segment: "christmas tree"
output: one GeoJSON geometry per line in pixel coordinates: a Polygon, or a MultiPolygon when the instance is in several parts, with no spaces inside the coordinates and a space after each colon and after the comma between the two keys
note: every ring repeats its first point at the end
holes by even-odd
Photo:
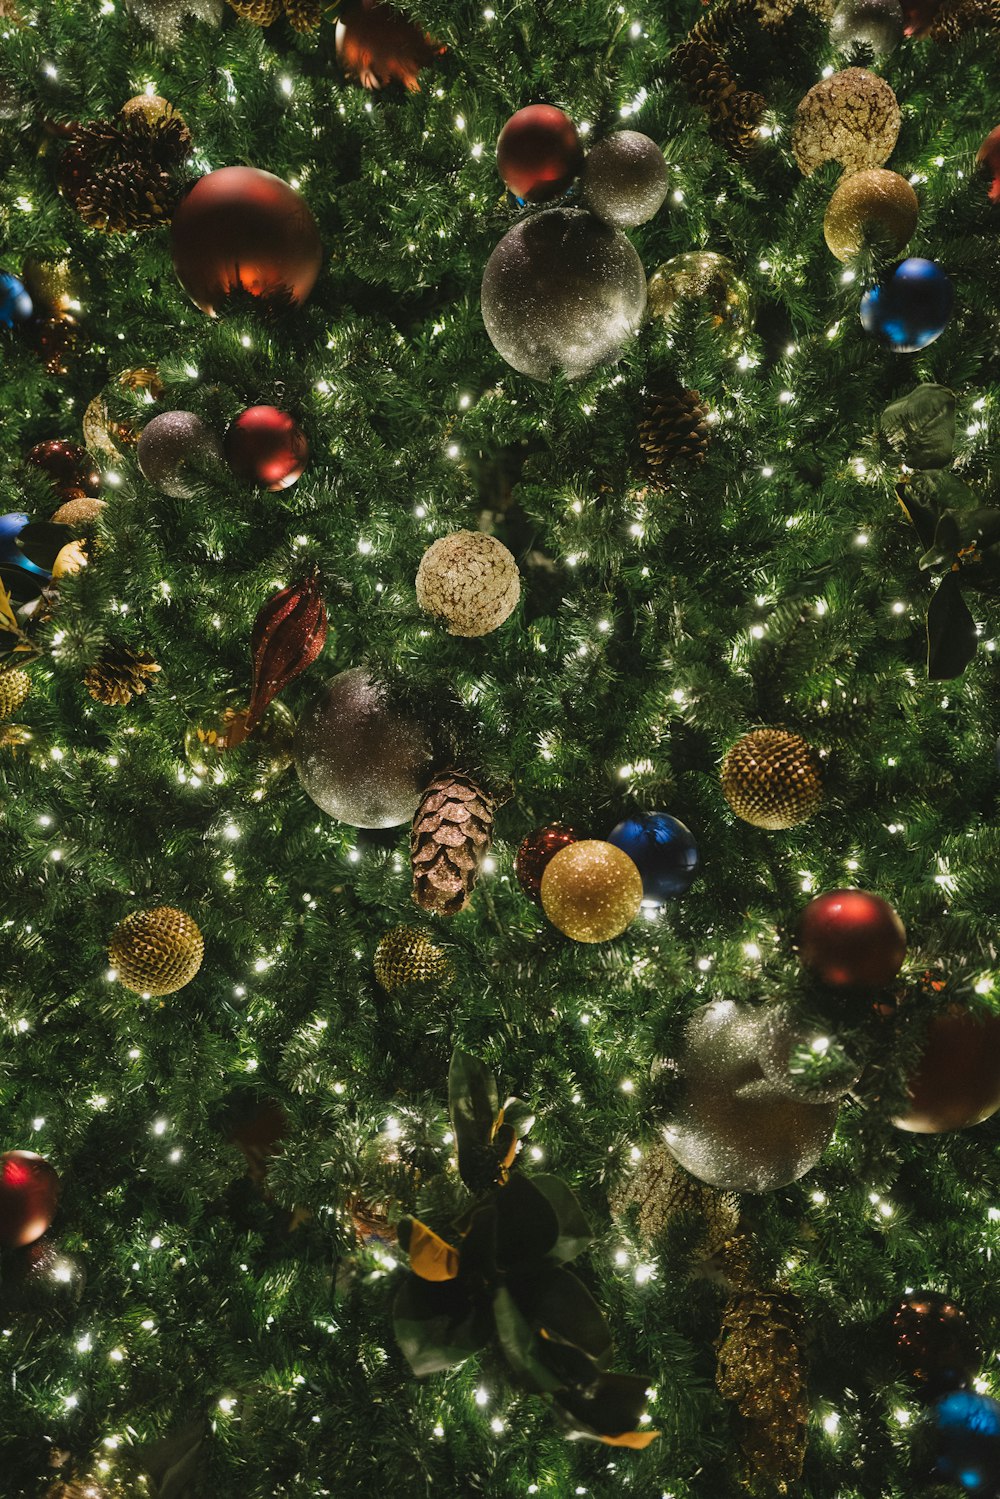
{"type": "Polygon", "coordinates": [[[0,993],[0,1488],[13,1499],[401,1494],[863,1499],[999,1492],[1000,1039],[995,641],[999,527],[991,437],[999,385],[997,16],[975,0],[736,0],[640,8],[599,0],[496,6],[343,0],[5,0],[0,9],[0,389],[5,457],[0,526],[0,798],[5,856],[0,993]]]}

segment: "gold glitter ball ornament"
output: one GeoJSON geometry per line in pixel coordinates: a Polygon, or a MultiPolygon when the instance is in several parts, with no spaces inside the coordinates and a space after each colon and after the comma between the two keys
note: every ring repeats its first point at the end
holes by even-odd
{"type": "Polygon", "coordinates": [[[200,929],[189,915],[169,905],[135,911],[116,927],[110,939],[108,953],[110,962],[122,984],[133,992],[144,995],[161,996],[176,992],[192,980],[199,970],[203,958],[204,942],[200,929]]]}
{"type": "Polygon", "coordinates": [[[902,251],[915,230],[918,216],[918,199],[910,183],[899,174],[883,168],[870,168],[842,178],[830,199],[824,219],[824,234],[828,248],[837,259],[846,261],[859,253],[870,242],[892,257],[902,251]]]}
{"type": "Polygon", "coordinates": [[[820,807],[823,797],[820,761],[816,751],[800,736],[782,729],[761,728],[746,734],[731,747],[724,759],[721,772],[723,794],[737,816],[755,826],[770,830],[788,829],[804,821],[820,807]]]}
{"type": "Polygon", "coordinates": [[[806,94],[797,107],[791,142],[794,155],[803,175],[809,176],[827,161],[836,161],[849,173],[880,166],[887,160],[895,146],[900,126],[900,111],[894,92],[885,80],[864,68],[847,68],[820,81],[806,94]]]}
{"type": "Polygon", "coordinates": [[[462,530],[437,539],[423,555],[416,576],[416,592],[419,605],[426,612],[443,620],[451,634],[466,637],[478,637],[493,631],[506,621],[516,606],[520,595],[520,577],[514,557],[498,539],[486,533],[462,530]]]}
{"type": "Polygon", "coordinates": [[[675,1218],[690,1217],[697,1230],[691,1241],[692,1261],[704,1260],[718,1253],[737,1231],[740,1216],[739,1199],[733,1194],[718,1191],[696,1180],[678,1165],[664,1143],[654,1140],[643,1146],[640,1160],[609,1194],[610,1211],[617,1219],[633,1213],[638,1236],[644,1247],[652,1250],[675,1218]]]}
{"type": "Polygon", "coordinates": [[[14,667],[0,673],[0,720],[9,719],[15,714],[25,701],[31,689],[31,679],[27,672],[14,667]]]}
{"type": "Polygon", "coordinates": [[[82,536],[93,530],[107,502],[98,498],[81,495],[64,502],[57,509],[50,518],[52,522],[69,526],[82,536]]]}
{"type": "Polygon", "coordinates": [[[375,978],[388,994],[414,985],[445,984],[453,977],[451,965],[444,952],[419,929],[405,926],[398,926],[385,934],[380,940],[374,954],[373,963],[375,978]]]}
{"type": "Polygon", "coordinates": [[[705,317],[713,326],[732,338],[734,344],[745,338],[752,324],[752,313],[749,289],[739,277],[732,262],[726,257],[711,251],[694,251],[677,255],[659,267],[649,280],[647,291],[649,312],[670,326],[683,304],[697,301],[701,304],[705,317]]]}
{"type": "Polygon", "coordinates": [[[641,907],[643,890],[640,872],[631,858],[612,844],[599,840],[580,840],[559,850],[546,865],[541,881],[541,900],[546,916],[564,935],[576,941],[591,943],[607,941],[620,936],[635,918],[641,907]]]}

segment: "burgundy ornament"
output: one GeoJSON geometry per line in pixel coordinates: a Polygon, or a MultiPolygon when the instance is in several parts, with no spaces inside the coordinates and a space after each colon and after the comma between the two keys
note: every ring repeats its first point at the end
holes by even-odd
{"type": "Polygon", "coordinates": [[[0,1245],[10,1248],[28,1245],[41,1237],[49,1227],[55,1214],[59,1187],[58,1174],[40,1155],[29,1151],[12,1150],[0,1157],[0,1245]]]}
{"type": "Polygon", "coordinates": [[[902,7],[904,22],[903,35],[909,38],[920,38],[929,34],[937,14],[941,7],[942,0],[903,0],[902,7]]]}
{"type": "Polygon", "coordinates": [[[350,0],[340,10],[336,28],[335,44],[337,60],[345,74],[370,90],[381,88],[395,81],[402,83],[409,91],[419,91],[418,75],[421,69],[445,50],[418,26],[386,4],[373,0],[350,0]]]}
{"type": "Polygon", "coordinates": [[[171,228],[173,262],[178,278],[191,299],[207,314],[215,316],[228,296],[240,291],[275,305],[298,306],[306,300],[318,276],[323,258],[317,222],[304,198],[276,175],[250,167],[226,167],[203,176],[180,202],[173,216],[171,228]]]}
{"type": "Polygon", "coordinates": [[[848,889],[829,892],[814,899],[804,909],[799,921],[798,944],[801,961],[825,983],[834,987],[860,986],[880,989],[889,983],[902,965],[906,951],[906,933],[902,922],[890,904],[879,896],[860,890],[848,889]]]}
{"type": "Polygon", "coordinates": [[[308,456],[307,439],[292,416],[273,406],[261,405],[247,408],[230,425],[224,440],[224,453],[230,468],[239,478],[261,485],[274,493],[289,487],[302,475],[308,456]]]}
{"type": "Polygon", "coordinates": [[[27,330],[27,336],[48,374],[60,376],[69,374],[72,356],[77,352],[80,343],[81,333],[75,318],[67,314],[36,319],[27,330]]]}
{"type": "Polygon", "coordinates": [[[254,673],[252,694],[245,718],[245,733],[252,732],[272,700],[283,688],[317,658],[326,640],[328,625],[326,608],[318,586],[318,568],[312,567],[301,580],[277,593],[262,606],[255,619],[250,645],[254,673]]]}
{"type": "Polygon", "coordinates": [[[517,111],[503,127],[497,142],[497,168],[505,184],[518,198],[531,202],[543,202],[561,195],[581,170],[583,163],[583,151],[575,125],[564,112],[552,105],[532,105],[517,111]]]}
{"type": "Polygon", "coordinates": [[[980,1014],[955,1006],[931,1018],[920,1063],[908,1080],[909,1108],[891,1121],[900,1129],[923,1134],[934,1134],[979,1124],[1000,1110],[1000,1015],[980,1014]]]}
{"type": "Polygon", "coordinates": [[[48,440],[35,445],[27,455],[27,460],[44,471],[50,479],[55,490],[64,501],[83,495],[94,497],[99,493],[100,477],[89,455],[83,446],[62,440],[48,440]]]}
{"type": "Polygon", "coordinates": [[[982,1363],[982,1354],[975,1336],[963,1311],[947,1297],[937,1291],[918,1290],[907,1294],[893,1310],[891,1325],[896,1354],[922,1399],[932,1401],[953,1390],[968,1388],[982,1363]]]}
{"type": "Polygon", "coordinates": [[[523,893],[537,905],[541,905],[541,882],[544,871],[551,858],[561,849],[571,843],[578,841],[578,835],[569,827],[554,823],[532,831],[524,837],[515,856],[514,871],[523,893]]]}
{"type": "Polygon", "coordinates": [[[991,178],[988,193],[989,200],[995,203],[1000,202],[1000,126],[996,126],[987,136],[982,143],[977,153],[976,162],[983,175],[991,178]]]}

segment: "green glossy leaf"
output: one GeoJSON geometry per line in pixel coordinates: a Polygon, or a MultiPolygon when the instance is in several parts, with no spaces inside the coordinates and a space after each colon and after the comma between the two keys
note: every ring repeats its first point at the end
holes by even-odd
{"type": "Polygon", "coordinates": [[[545,1331],[550,1341],[564,1343],[582,1351],[599,1366],[607,1362],[612,1350],[610,1329],[602,1311],[579,1279],[569,1270],[552,1264],[544,1266],[537,1274],[526,1273],[509,1278],[508,1285],[521,1313],[533,1328],[545,1331]]]}
{"type": "Polygon", "coordinates": [[[531,1177],[531,1184],[546,1197],[556,1214],[559,1228],[559,1236],[554,1247],[549,1253],[549,1258],[562,1262],[567,1262],[573,1259],[592,1242],[593,1235],[577,1199],[572,1191],[560,1178],[547,1174],[537,1174],[531,1177]]]}
{"type": "Polygon", "coordinates": [[[409,1274],[400,1285],[393,1306],[393,1324],[397,1341],[414,1374],[424,1376],[458,1365],[488,1342],[492,1330],[492,1320],[488,1308],[475,1305],[463,1284],[455,1281],[431,1283],[409,1274]]]}
{"type": "Polygon", "coordinates": [[[525,1386],[534,1393],[550,1392],[561,1388],[563,1384],[561,1376],[546,1365],[539,1356],[539,1337],[521,1313],[509,1289],[503,1286],[495,1295],[493,1303],[494,1318],[500,1345],[511,1368],[525,1386]]]}
{"type": "Polygon", "coordinates": [[[559,1238],[559,1223],[555,1212],[548,1200],[528,1179],[515,1172],[506,1185],[498,1189],[495,1195],[497,1264],[502,1269],[513,1270],[541,1262],[551,1253],[559,1238]]]}
{"type": "Polygon", "coordinates": [[[566,1430],[573,1436],[599,1440],[616,1437],[636,1430],[646,1406],[648,1380],[640,1376],[621,1374],[599,1374],[589,1387],[573,1390],[565,1390],[552,1397],[566,1430]]]}
{"type": "Polygon", "coordinates": [[[928,608],[926,628],[928,645],[927,672],[929,681],[948,680],[960,675],[975,656],[977,640],[976,625],[963,599],[958,572],[949,572],[942,581],[928,608]]]}
{"type": "Polygon", "coordinates": [[[934,506],[920,499],[912,490],[909,484],[899,484],[896,488],[897,499],[905,515],[915,529],[921,546],[926,550],[932,546],[937,524],[937,511],[934,506]]]}
{"type": "Polygon", "coordinates": [[[941,385],[926,382],[885,408],[881,420],[881,430],[887,441],[910,468],[921,470],[941,468],[950,463],[954,455],[956,402],[954,392],[941,385]]]}
{"type": "Polygon", "coordinates": [[[459,1171],[464,1181],[475,1189],[479,1187],[479,1174],[482,1152],[490,1148],[499,1108],[499,1097],[495,1080],[489,1070],[476,1058],[456,1048],[453,1053],[449,1071],[449,1110],[457,1147],[459,1171]]]}
{"type": "Polygon", "coordinates": [[[73,529],[60,523],[48,522],[28,522],[17,535],[17,544],[27,558],[37,566],[50,572],[57,556],[64,546],[76,539],[73,529]]]}
{"type": "Polygon", "coordinates": [[[529,1132],[536,1118],[534,1110],[525,1102],[512,1096],[506,1100],[503,1106],[504,1123],[512,1127],[518,1139],[523,1139],[529,1132]]]}

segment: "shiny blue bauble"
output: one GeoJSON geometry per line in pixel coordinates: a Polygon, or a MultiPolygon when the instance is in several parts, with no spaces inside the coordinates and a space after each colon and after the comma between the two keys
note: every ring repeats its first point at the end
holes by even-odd
{"type": "Polygon", "coordinates": [[[867,291],[861,299],[860,316],[865,330],[875,336],[889,349],[902,353],[916,352],[930,344],[945,330],[954,308],[954,291],[951,281],[934,261],[913,256],[901,262],[881,284],[867,291]]]}
{"type": "Polygon", "coordinates": [[[686,892],[697,873],[700,861],[696,842],[691,832],[682,822],[666,813],[636,813],[617,824],[607,840],[626,853],[638,867],[643,883],[643,905],[657,906],[686,892]]]}
{"type": "Polygon", "coordinates": [[[933,1408],[933,1419],[937,1472],[948,1481],[956,1484],[978,1499],[992,1499],[1000,1486],[1000,1403],[990,1397],[966,1390],[952,1392],[940,1399],[933,1408]]]}
{"type": "Polygon", "coordinates": [[[4,271],[0,271],[0,326],[10,329],[17,323],[25,322],[33,316],[33,306],[32,301],[22,282],[16,276],[4,271]]]}

